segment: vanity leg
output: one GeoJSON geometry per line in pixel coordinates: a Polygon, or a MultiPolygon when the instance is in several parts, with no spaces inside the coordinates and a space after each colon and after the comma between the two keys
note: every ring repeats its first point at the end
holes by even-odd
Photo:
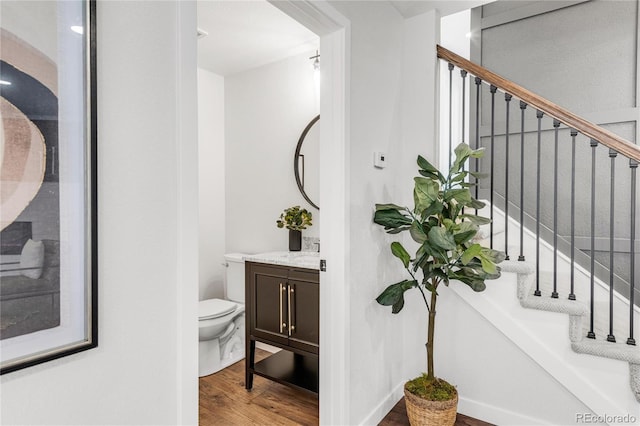
{"type": "Polygon", "coordinates": [[[251,390],[253,385],[253,371],[255,364],[255,351],[256,343],[254,339],[249,339],[249,342],[246,355],[245,382],[245,386],[247,390],[251,390]]]}

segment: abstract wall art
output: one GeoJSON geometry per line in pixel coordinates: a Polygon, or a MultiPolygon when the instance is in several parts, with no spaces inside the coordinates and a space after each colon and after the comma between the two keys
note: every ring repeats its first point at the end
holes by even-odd
{"type": "Polygon", "coordinates": [[[97,346],[97,164],[95,0],[28,1],[4,1],[0,2],[0,372],[4,374],[86,350],[97,346]]]}

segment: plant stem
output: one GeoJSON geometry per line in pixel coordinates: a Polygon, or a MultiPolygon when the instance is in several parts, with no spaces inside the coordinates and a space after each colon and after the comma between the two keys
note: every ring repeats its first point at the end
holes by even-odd
{"type": "Polygon", "coordinates": [[[421,293],[426,306],[428,311],[430,312],[431,310],[426,298],[424,291],[420,287],[420,285],[417,286],[418,289],[421,293]]]}
{"type": "Polygon", "coordinates": [[[437,290],[438,281],[434,278],[432,281],[433,290],[431,292],[431,308],[429,311],[428,332],[427,343],[427,378],[431,380],[435,379],[434,372],[434,333],[435,325],[436,307],[437,295],[436,288],[437,290]]]}

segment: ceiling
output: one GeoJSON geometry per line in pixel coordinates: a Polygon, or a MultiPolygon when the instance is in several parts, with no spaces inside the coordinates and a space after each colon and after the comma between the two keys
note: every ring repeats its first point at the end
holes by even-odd
{"type": "Polygon", "coordinates": [[[240,1],[198,0],[198,29],[208,32],[208,36],[198,39],[198,66],[222,76],[231,75],[289,57],[300,53],[312,51],[318,48],[319,40],[316,35],[264,0],[240,1]]]}
{"type": "MultiPolygon", "coordinates": [[[[228,76],[286,58],[301,53],[312,51],[318,48],[319,40],[316,35],[264,0],[198,0],[198,29],[206,31],[208,35],[198,40],[198,66],[222,76],[228,76]]],[[[487,3],[493,0],[387,0],[405,19],[437,8],[442,16],[451,14],[487,3]]]]}

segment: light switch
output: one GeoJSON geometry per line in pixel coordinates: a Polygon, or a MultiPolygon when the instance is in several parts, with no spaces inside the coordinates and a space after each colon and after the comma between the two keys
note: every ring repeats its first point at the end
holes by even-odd
{"type": "Polygon", "coordinates": [[[386,167],[387,160],[386,155],[384,152],[374,152],[374,166],[377,168],[382,168],[386,167]]]}

